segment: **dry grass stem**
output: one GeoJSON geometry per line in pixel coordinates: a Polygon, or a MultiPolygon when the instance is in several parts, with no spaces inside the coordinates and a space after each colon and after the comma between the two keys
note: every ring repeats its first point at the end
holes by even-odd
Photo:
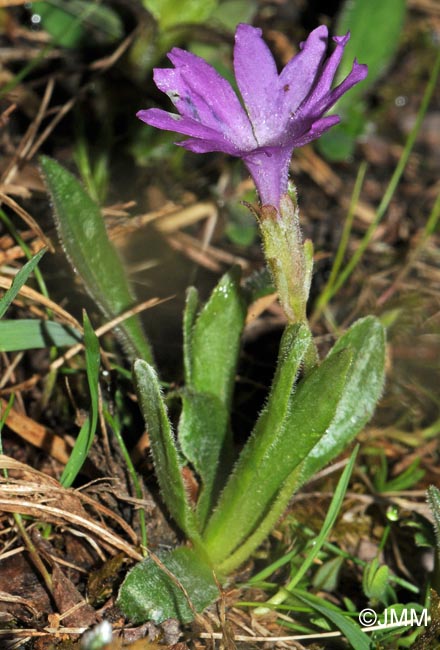
{"type": "Polygon", "coordinates": [[[7,512],[31,515],[37,519],[58,525],[70,524],[89,536],[93,536],[112,549],[124,552],[127,556],[139,561],[144,557],[124,540],[103,524],[96,522],[96,517],[91,518],[85,510],[83,504],[91,505],[95,511],[112,520],[123,529],[133,542],[137,542],[137,535],[126,522],[114,512],[82,493],[69,489],[64,488],[54,479],[26,465],[4,455],[0,455],[0,470],[8,470],[8,472],[18,473],[19,478],[10,477],[6,478],[0,477],[0,509],[7,512]],[[31,495],[33,500],[28,500],[31,495]]]}

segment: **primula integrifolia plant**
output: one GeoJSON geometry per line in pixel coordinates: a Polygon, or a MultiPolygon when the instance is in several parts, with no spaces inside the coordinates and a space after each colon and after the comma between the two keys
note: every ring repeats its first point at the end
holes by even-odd
{"type": "Polygon", "coordinates": [[[340,85],[332,90],[332,84],[350,34],[334,37],[336,45],[331,55],[327,57],[328,31],[324,25],[315,29],[300,47],[300,52],[294,56],[279,74],[273,56],[263,39],[261,30],[242,23],[236,29],[234,55],[234,72],[241,99],[225,79],[208,63],[192,53],[174,47],[168,56],[175,69],[154,69],[154,80],[159,89],[166,93],[179,111],[179,115],[154,108],[138,111],[138,117],[151,126],[177,132],[191,137],[178,144],[193,152],[200,153],[219,151],[241,158],[250,172],[258,192],[262,208],[258,214],[266,253],[282,305],[290,322],[305,321],[305,309],[310,287],[312,260],[312,248],[309,242],[304,249],[300,235],[296,202],[287,198],[288,172],[293,150],[312,141],[339,122],[338,115],[324,115],[343,94],[367,75],[367,66],[354,62],[351,72],[340,85]]]}
{"type": "Polygon", "coordinates": [[[138,112],[138,117],[150,125],[182,133],[190,137],[179,144],[196,153],[219,151],[242,158],[255,181],[261,205],[252,208],[260,223],[265,253],[288,323],[282,336],[277,364],[268,398],[242,451],[235,458],[230,414],[241,339],[252,292],[243,290],[237,268],[225,274],[200,312],[197,290],[189,289],[183,322],[185,386],[180,390],[182,409],[175,437],[154,369],[142,359],[134,363],[134,376],[140,404],[149,433],[154,463],[164,503],[191,544],[161,555],[161,566],[149,558],[130,572],[121,589],[118,603],[129,617],[137,621],[152,619],[158,622],[174,616],[187,621],[218,596],[218,585],[251,556],[280,518],[294,492],[349,444],[372,415],[383,386],[385,335],[380,322],[371,316],[356,322],[339,340],[321,363],[316,352],[305,313],[312,272],[312,244],[302,240],[295,194],[288,191],[288,170],[293,149],[310,142],[339,121],[336,115],[324,116],[342,94],[365,77],[368,69],[355,61],[351,72],[337,88],[331,86],[349,36],[336,37],[334,51],[327,57],[327,28],[320,27],[312,32],[297,54],[280,73],[259,29],[243,24],[237,27],[234,54],[235,73],[240,99],[229,84],[203,59],[175,47],[169,55],[175,69],[155,69],[154,78],[158,87],[169,95],[180,114],[173,114],[154,108],[138,112]],[[181,472],[185,465],[197,479],[199,486],[197,501],[190,499],[181,472]],[[177,586],[180,580],[187,595],[177,586]],[[189,608],[186,596],[193,602],[189,608]]]}

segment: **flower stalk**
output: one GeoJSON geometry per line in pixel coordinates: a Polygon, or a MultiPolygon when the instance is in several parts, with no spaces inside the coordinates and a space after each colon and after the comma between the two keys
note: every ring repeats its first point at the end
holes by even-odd
{"type": "Polygon", "coordinates": [[[299,219],[299,211],[296,199],[296,194],[292,192],[281,197],[280,204],[278,212],[273,206],[263,206],[259,212],[259,223],[263,241],[265,256],[273,277],[274,282],[278,292],[279,299],[287,318],[290,323],[307,322],[306,306],[310,290],[313,264],[313,245],[310,239],[303,242],[299,219]]]}

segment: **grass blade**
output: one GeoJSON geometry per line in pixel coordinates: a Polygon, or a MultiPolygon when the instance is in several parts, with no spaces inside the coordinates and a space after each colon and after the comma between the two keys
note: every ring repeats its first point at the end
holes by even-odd
{"type": "Polygon", "coordinates": [[[405,146],[398,163],[384,194],[376,213],[375,218],[369,227],[356,251],[335,282],[328,298],[332,298],[339,290],[347,280],[355,269],[372,239],[377,227],[387,210],[402,175],[416,140],[426,112],[435,89],[440,71],[440,51],[439,51],[433,65],[431,75],[426,88],[416,120],[412,129],[406,141],[405,146]]]}
{"type": "Polygon", "coordinates": [[[99,395],[98,388],[100,357],[100,351],[99,342],[87,316],[84,311],[83,323],[84,329],[84,338],[86,357],[86,368],[88,383],[90,394],[90,414],[82,426],[67,464],[60,479],[61,484],[65,487],[70,487],[80,471],[86,459],[91,447],[97,429],[99,406],[99,395]]]}
{"type": "Polygon", "coordinates": [[[57,347],[72,346],[82,341],[81,333],[70,326],[68,327],[57,322],[35,319],[27,319],[13,320],[5,319],[0,322],[0,350],[6,352],[47,348],[53,346],[57,347]]]}
{"type": "MultiPolygon", "coordinates": [[[[354,466],[358,451],[357,447],[353,452],[340,478],[322,527],[319,534],[314,541],[313,545],[300,569],[296,572],[294,577],[289,583],[287,587],[281,590],[267,601],[272,605],[282,603],[288,595],[288,592],[293,590],[310,567],[314,561],[328,537],[334,525],[341,508],[354,466]]],[[[265,610],[264,606],[261,610],[265,610]]]]}
{"type": "Polygon", "coordinates": [[[11,286],[2,297],[0,300],[0,318],[2,318],[9,307],[37,265],[38,263],[45,253],[47,249],[45,248],[40,251],[22,267],[15,277],[11,286]]]}
{"type": "Polygon", "coordinates": [[[322,599],[307,593],[300,590],[295,590],[294,595],[304,603],[330,620],[342,633],[347,639],[353,648],[357,650],[371,650],[371,645],[369,637],[363,632],[359,625],[345,615],[339,610],[322,599]]]}

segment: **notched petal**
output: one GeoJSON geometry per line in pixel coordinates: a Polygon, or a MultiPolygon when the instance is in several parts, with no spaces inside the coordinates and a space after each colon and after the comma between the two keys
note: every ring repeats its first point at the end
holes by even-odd
{"type": "Polygon", "coordinates": [[[257,141],[262,144],[279,125],[278,109],[277,104],[278,72],[272,53],[263,39],[261,29],[244,24],[240,24],[237,28],[235,37],[234,58],[234,69],[238,87],[250,118],[257,141]]]}
{"type": "Polygon", "coordinates": [[[280,79],[281,95],[280,99],[281,105],[281,119],[285,124],[292,113],[295,112],[314,87],[317,78],[327,49],[328,29],[324,26],[320,26],[313,31],[302,45],[301,51],[289,61],[280,74],[280,79]],[[285,90],[287,86],[289,90],[285,90]]]}

